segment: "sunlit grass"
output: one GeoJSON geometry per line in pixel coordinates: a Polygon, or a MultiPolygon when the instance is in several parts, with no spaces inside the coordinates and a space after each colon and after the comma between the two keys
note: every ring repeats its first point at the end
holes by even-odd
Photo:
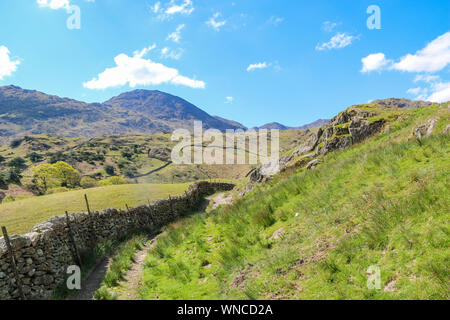
{"type": "Polygon", "coordinates": [[[87,194],[91,210],[95,211],[109,208],[124,209],[127,205],[130,207],[146,204],[153,201],[183,194],[187,189],[190,184],[132,184],[128,185],[118,185],[67,192],[26,199],[10,203],[0,204],[0,225],[7,227],[9,233],[26,233],[35,225],[44,221],[53,216],[62,216],[66,210],[70,213],[76,213],[86,211],[86,206],[83,194],[87,194]]]}

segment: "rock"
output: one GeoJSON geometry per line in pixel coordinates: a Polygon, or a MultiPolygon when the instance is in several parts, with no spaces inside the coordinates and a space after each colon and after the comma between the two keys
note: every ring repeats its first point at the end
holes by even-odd
{"type": "Polygon", "coordinates": [[[384,134],[387,134],[391,132],[392,131],[392,127],[390,125],[386,125],[384,129],[384,134]]]}
{"type": "Polygon", "coordinates": [[[30,265],[33,264],[33,260],[31,258],[27,258],[26,260],[26,264],[30,265]]]}
{"type": "Polygon", "coordinates": [[[282,227],[280,228],[274,232],[270,238],[271,239],[277,239],[281,237],[284,232],[284,228],[282,227]]]}
{"type": "Polygon", "coordinates": [[[306,165],[307,170],[311,170],[315,168],[321,161],[322,160],[316,159],[311,161],[307,164],[307,167],[306,165]]]}
{"type": "Polygon", "coordinates": [[[0,279],[2,279],[6,277],[6,274],[4,272],[0,272],[0,279]]]}
{"type": "Polygon", "coordinates": [[[443,133],[446,134],[448,134],[450,131],[450,124],[448,125],[443,129],[443,133]]]}
{"type": "Polygon", "coordinates": [[[426,122],[427,123],[422,124],[415,128],[413,132],[413,136],[419,139],[430,136],[432,134],[439,119],[438,117],[430,119],[426,122]]]}

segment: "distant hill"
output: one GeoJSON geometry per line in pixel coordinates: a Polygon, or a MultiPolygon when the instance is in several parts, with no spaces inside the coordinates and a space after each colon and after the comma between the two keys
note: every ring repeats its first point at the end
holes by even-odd
{"type": "Polygon", "coordinates": [[[103,103],[87,103],[67,98],[63,98],[33,90],[27,90],[12,85],[0,87],[0,142],[27,135],[40,134],[54,134],[67,137],[93,137],[107,135],[138,134],[150,134],[159,132],[172,131],[177,128],[186,128],[191,129],[195,120],[201,120],[205,128],[216,128],[220,130],[246,128],[239,123],[210,115],[194,105],[183,99],[160,91],[138,90],[124,93],[103,103]]]}
{"type": "Polygon", "coordinates": [[[264,129],[270,130],[274,129],[281,130],[303,130],[321,127],[322,126],[328,123],[329,120],[324,119],[320,119],[312,123],[297,127],[289,127],[284,125],[277,122],[272,122],[264,125],[255,129],[259,130],[264,129]]]}

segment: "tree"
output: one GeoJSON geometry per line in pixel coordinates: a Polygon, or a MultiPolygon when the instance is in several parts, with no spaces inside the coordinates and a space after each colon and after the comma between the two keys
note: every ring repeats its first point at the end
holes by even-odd
{"type": "Polygon", "coordinates": [[[62,161],[59,161],[53,165],[53,167],[55,171],[55,177],[61,181],[61,186],[75,187],[79,185],[81,177],[80,176],[79,172],[67,163],[62,161]]]}
{"type": "Polygon", "coordinates": [[[33,174],[33,179],[35,184],[43,189],[43,193],[47,192],[48,186],[48,180],[53,178],[55,175],[55,171],[52,164],[42,164],[32,168],[31,170],[33,174]]]}
{"type": "Polygon", "coordinates": [[[24,159],[20,157],[16,157],[7,163],[7,166],[13,168],[20,170],[26,167],[24,159]]]}
{"type": "Polygon", "coordinates": [[[62,161],[59,161],[54,164],[43,164],[36,166],[31,169],[36,184],[40,187],[46,192],[49,185],[49,181],[54,180],[58,181],[60,186],[75,187],[79,185],[81,178],[79,172],[67,163],[62,161]]]}
{"type": "Polygon", "coordinates": [[[20,170],[16,168],[8,168],[5,173],[5,177],[7,182],[9,183],[13,183],[19,185],[21,185],[21,179],[22,177],[20,173],[20,170]]]}

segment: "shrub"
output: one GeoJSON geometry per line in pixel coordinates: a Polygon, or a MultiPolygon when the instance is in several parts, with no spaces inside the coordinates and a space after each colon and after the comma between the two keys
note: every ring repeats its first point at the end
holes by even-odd
{"type": "Polygon", "coordinates": [[[99,184],[101,186],[119,185],[123,184],[127,184],[127,182],[123,177],[117,176],[113,176],[115,177],[110,177],[100,181],[99,184]]]}
{"type": "Polygon", "coordinates": [[[25,168],[25,161],[24,159],[20,157],[16,157],[7,163],[7,166],[12,168],[19,169],[19,170],[25,168]]]}
{"type": "Polygon", "coordinates": [[[20,146],[23,140],[21,139],[15,139],[10,142],[10,147],[12,148],[16,148],[20,146]]]}
{"type": "Polygon", "coordinates": [[[22,177],[19,171],[19,169],[13,168],[8,168],[5,173],[4,176],[4,177],[8,183],[14,183],[20,185],[21,183],[21,179],[22,177]]]}
{"type": "Polygon", "coordinates": [[[32,152],[32,153],[26,156],[26,157],[30,159],[31,162],[35,163],[41,161],[43,157],[35,152],[32,152]]]}
{"type": "Polygon", "coordinates": [[[6,160],[5,159],[4,157],[0,155],[0,163],[2,163],[6,160]]]}
{"type": "Polygon", "coordinates": [[[92,188],[98,186],[98,181],[95,179],[91,177],[86,176],[81,178],[80,183],[81,187],[84,189],[92,188]]]}
{"type": "Polygon", "coordinates": [[[113,166],[109,165],[105,165],[104,169],[107,174],[112,176],[113,175],[115,174],[115,170],[113,166]]]}

